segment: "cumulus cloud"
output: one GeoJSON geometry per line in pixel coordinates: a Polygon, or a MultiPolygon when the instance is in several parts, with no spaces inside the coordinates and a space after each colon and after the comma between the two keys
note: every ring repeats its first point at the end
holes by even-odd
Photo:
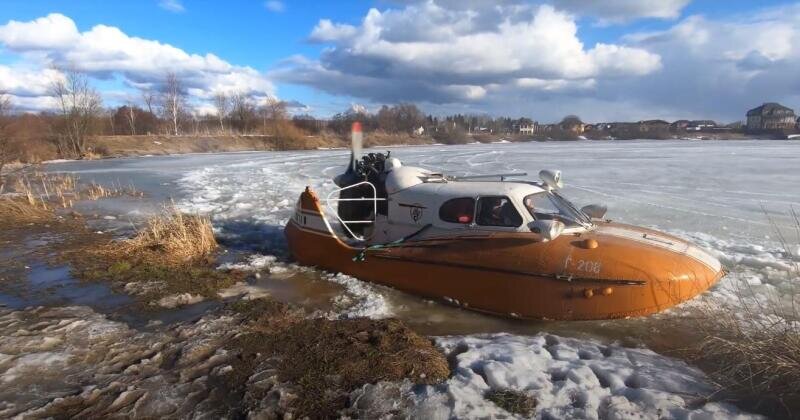
{"type": "Polygon", "coordinates": [[[603,23],[620,23],[642,18],[675,19],[679,17],[682,10],[692,0],[614,0],[598,1],[576,0],[555,0],[554,3],[557,7],[561,7],[574,13],[597,18],[603,23]]]}
{"type": "MultiPolygon", "coordinates": [[[[274,86],[264,75],[250,67],[233,65],[213,54],[191,54],[173,46],[156,41],[129,36],[116,27],[99,25],[81,33],[70,18],[60,14],[53,14],[28,22],[12,21],[0,27],[0,44],[8,50],[24,57],[34,55],[43,69],[51,65],[83,71],[97,78],[121,77],[126,85],[139,88],[148,87],[158,87],[168,72],[176,73],[183,81],[190,93],[200,99],[208,99],[217,91],[253,93],[258,94],[273,94],[274,86]]],[[[20,90],[22,86],[30,86],[27,90],[44,96],[40,77],[53,77],[47,70],[21,72],[7,66],[0,69],[0,85],[10,85],[12,90],[20,90]],[[18,83],[27,77],[37,78],[40,83],[18,83]]]]}
{"type": "Polygon", "coordinates": [[[624,23],[643,18],[662,19],[675,19],[679,17],[685,6],[689,4],[692,0],[606,0],[600,1],[586,0],[433,0],[395,0],[390,3],[405,5],[422,4],[430,2],[434,2],[447,9],[468,9],[484,14],[489,13],[498,6],[524,6],[532,4],[549,4],[561,10],[565,10],[574,15],[581,16],[594,19],[604,24],[611,24],[624,23]]]}
{"type": "MultiPolygon", "coordinates": [[[[557,6],[531,6],[508,1],[490,6],[480,0],[445,4],[447,0],[403,3],[403,7],[383,11],[371,10],[358,25],[321,20],[310,33],[310,39],[328,46],[319,59],[292,57],[273,73],[282,81],[308,85],[330,93],[362,98],[373,103],[420,102],[433,112],[484,112],[531,117],[550,122],[575,112],[588,121],[646,119],[711,118],[729,122],[743,117],[745,111],[765,101],[778,101],[800,109],[800,4],[754,9],[747,14],[709,17],[697,15],[680,18],[662,31],[630,33],[619,37],[618,41],[586,45],[577,32],[578,15],[557,7],[577,7],[579,2],[555,1],[557,6]]],[[[607,14],[602,16],[587,5],[583,13],[594,13],[598,19],[675,18],[687,2],[663,2],[648,11],[631,7],[632,2],[612,1],[607,14]]]]}
{"type": "Polygon", "coordinates": [[[371,9],[358,26],[336,23],[322,19],[311,32],[310,40],[331,45],[317,61],[294,57],[273,73],[279,80],[310,85],[332,93],[358,96],[377,101],[422,101],[441,104],[462,101],[482,100],[510,86],[526,89],[555,89],[576,86],[588,87],[600,79],[641,76],[660,70],[660,57],[643,49],[623,45],[599,44],[589,47],[585,46],[578,37],[574,17],[551,6],[495,6],[492,13],[477,13],[471,9],[450,9],[429,1],[401,8],[382,11],[371,9]]]}
{"type": "Polygon", "coordinates": [[[180,0],[159,0],[159,7],[168,11],[175,13],[181,13],[185,11],[185,8],[180,0]]]}
{"type": "Polygon", "coordinates": [[[605,88],[609,91],[624,88],[636,92],[639,101],[649,105],[656,104],[673,109],[672,115],[696,115],[702,113],[714,117],[728,120],[744,118],[744,111],[766,101],[778,101],[796,107],[800,104],[800,80],[797,76],[800,72],[800,4],[753,11],[750,15],[724,20],[718,20],[701,16],[689,16],[665,31],[632,34],[627,37],[629,42],[657,53],[661,56],[665,70],[637,81],[611,84],[605,88]]]}

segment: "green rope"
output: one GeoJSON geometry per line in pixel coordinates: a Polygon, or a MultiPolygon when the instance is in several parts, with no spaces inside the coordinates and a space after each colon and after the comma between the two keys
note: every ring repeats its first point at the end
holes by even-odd
{"type": "Polygon", "coordinates": [[[426,230],[432,226],[432,224],[427,224],[417,231],[407,236],[391,242],[384,244],[378,244],[366,247],[359,252],[352,260],[355,262],[362,262],[366,260],[367,251],[383,249],[401,246],[404,242],[416,236],[426,230]]]}

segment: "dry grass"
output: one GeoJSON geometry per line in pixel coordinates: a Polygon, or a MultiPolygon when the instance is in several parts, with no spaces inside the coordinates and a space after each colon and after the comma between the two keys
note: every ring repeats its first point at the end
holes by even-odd
{"type": "Polygon", "coordinates": [[[93,245],[89,248],[69,253],[68,260],[76,277],[84,280],[109,282],[115,290],[134,295],[139,302],[149,307],[162,298],[182,294],[200,295],[210,299],[218,299],[218,291],[243,280],[244,274],[237,271],[222,271],[216,269],[215,252],[218,246],[214,236],[210,220],[205,217],[180,213],[173,206],[153,218],[131,238],[119,241],[109,240],[105,244],[93,245]]]}
{"type": "MultiPolygon", "coordinates": [[[[250,332],[241,334],[229,343],[229,348],[237,353],[229,379],[233,384],[242,382],[252,375],[254,370],[265,364],[275,366],[279,381],[289,385],[297,398],[291,402],[292,418],[334,418],[348,405],[350,392],[364,384],[382,381],[399,381],[406,378],[416,383],[433,384],[445,380],[450,373],[446,357],[426,338],[419,335],[397,320],[381,320],[361,319],[345,320],[309,319],[286,305],[267,300],[259,300],[236,302],[232,308],[251,320],[250,332]]],[[[255,401],[261,401],[267,395],[251,395],[255,401]]]]}
{"type": "Polygon", "coordinates": [[[531,396],[523,392],[510,389],[493,389],[486,393],[485,398],[498,406],[511,413],[518,414],[527,418],[532,415],[536,406],[536,400],[531,396]]]}
{"type": "Polygon", "coordinates": [[[209,218],[197,215],[188,215],[180,212],[173,206],[160,215],[151,218],[144,229],[139,230],[133,238],[122,241],[119,247],[115,247],[121,255],[132,255],[155,254],[156,258],[168,263],[182,263],[190,261],[204,259],[213,253],[217,248],[218,244],[214,236],[212,225],[209,218]]]}
{"type": "Polygon", "coordinates": [[[109,186],[103,186],[94,182],[84,187],[80,185],[77,177],[70,174],[58,174],[46,173],[35,167],[28,170],[22,171],[10,177],[4,186],[2,192],[24,197],[29,203],[43,206],[47,208],[72,208],[74,203],[82,199],[97,200],[104,198],[127,196],[136,197],[142,197],[143,193],[135,188],[132,184],[125,186],[119,183],[113,183],[109,186]]]}
{"type": "Polygon", "coordinates": [[[30,201],[26,198],[16,198],[4,197],[0,199],[0,226],[4,227],[38,222],[51,219],[53,216],[52,212],[45,206],[34,200],[30,201]]]}
{"type": "MultiPolygon", "coordinates": [[[[701,315],[696,327],[703,339],[690,351],[694,360],[706,369],[713,380],[725,391],[749,407],[768,415],[780,417],[794,417],[800,415],[800,286],[800,261],[795,257],[791,273],[792,281],[778,293],[774,288],[771,292],[760,291],[761,299],[753,298],[755,291],[746,281],[733,281],[736,303],[713,301],[699,309],[701,315]]],[[[770,219],[787,256],[793,255],[793,248],[771,218],[770,219]]],[[[792,209],[798,240],[800,242],[800,219],[796,211],[792,209]]],[[[732,276],[740,275],[734,267],[732,276]]]]}

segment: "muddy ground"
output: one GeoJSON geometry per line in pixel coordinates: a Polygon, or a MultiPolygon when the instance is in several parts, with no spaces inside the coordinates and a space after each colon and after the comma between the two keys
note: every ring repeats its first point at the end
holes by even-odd
{"type": "Polygon", "coordinates": [[[167,417],[235,418],[324,417],[359,414],[351,405],[350,394],[369,382],[409,380],[413,383],[438,383],[450,375],[447,359],[430,341],[396,320],[333,320],[311,317],[302,309],[264,297],[252,299],[218,292],[245,279],[246,274],[232,270],[215,270],[215,255],[179,264],[152,265],[152,260],[138,255],[115,256],[107,252],[125,239],[88,228],[85,217],[68,211],[23,210],[0,205],[0,291],[4,297],[0,311],[0,417],[40,418],[167,417]],[[154,302],[177,293],[197,294],[214,303],[206,311],[165,322],[154,302]],[[129,293],[138,282],[166,284],[163,288],[144,287],[148,293],[129,293]],[[55,270],[61,280],[48,282],[47,270],[55,270]],[[84,294],[92,295],[93,304],[80,304],[84,294]]]}

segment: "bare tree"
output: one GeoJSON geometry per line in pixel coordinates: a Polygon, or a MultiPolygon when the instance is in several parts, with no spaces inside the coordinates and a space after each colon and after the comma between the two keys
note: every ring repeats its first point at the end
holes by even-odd
{"type": "Polygon", "coordinates": [[[224,132],[224,124],[223,122],[226,115],[228,114],[230,106],[230,102],[227,96],[224,92],[220,92],[214,95],[214,104],[217,111],[217,115],[219,122],[221,132],[224,132]]]}
{"type": "Polygon", "coordinates": [[[10,136],[8,132],[8,127],[12,104],[9,96],[3,92],[0,92],[0,185],[2,185],[2,170],[6,163],[12,159],[12,148],[10,136]]]}
{"type": "Polygon", "coordinates": [[[231,97],[231,124],[235,123],[242,134],[245,134],[249,133],[251,121],[255,118],[255,107],[251,98],[248,94],[241,92],[236,92],[231,97]]]}
{"type": "Polygon", "coordinates": [[[133,103],[129,101],[127,105],[128,110],[127,117],[128,122],[130,126],[130,129],[131,135],[136,135],[136,115],[134,111],[134,107],[133,103]]]}
{"type": "Polygon", "coordinates": [[[156,95],[150,87],[141,90],[142,98],[148,110],[148,112],[155,115],[153,111],[153,106],[156,101],[156,95]]]}
{"type": "Polygon", "coordinates": [[[58,145],[62,154],[77,156],[83,156],[86,151],[86,141],[94,119],[102,112],[102,100],[100,95],[90,84],[87,76],[83,73],[73,70],[66,70],[63,77],[59,77],[51,83],[50,93],[58,102],[61,120],[58,129],[59,141],[58,145]]]}
{"type": "Polygon", "coordinates": [[[277,134],[279,122],[288,119],[288,114],[285,102],[281,101],[274,97],[268,96],[264,105],[260,108],[262,119],[262,129],[265,135],[268,131],[268,122],[272,129],[272,134],[277,134]]]}
{"type": "Polygon", "coordinates": [[[175,136],[179,135],[179,120],[183,114],[185,109],[185,94],[182,83],[175,73],[168,73],[161,94],[161,105],[164,118],[170,122],[172,131],[175,136]]]}

